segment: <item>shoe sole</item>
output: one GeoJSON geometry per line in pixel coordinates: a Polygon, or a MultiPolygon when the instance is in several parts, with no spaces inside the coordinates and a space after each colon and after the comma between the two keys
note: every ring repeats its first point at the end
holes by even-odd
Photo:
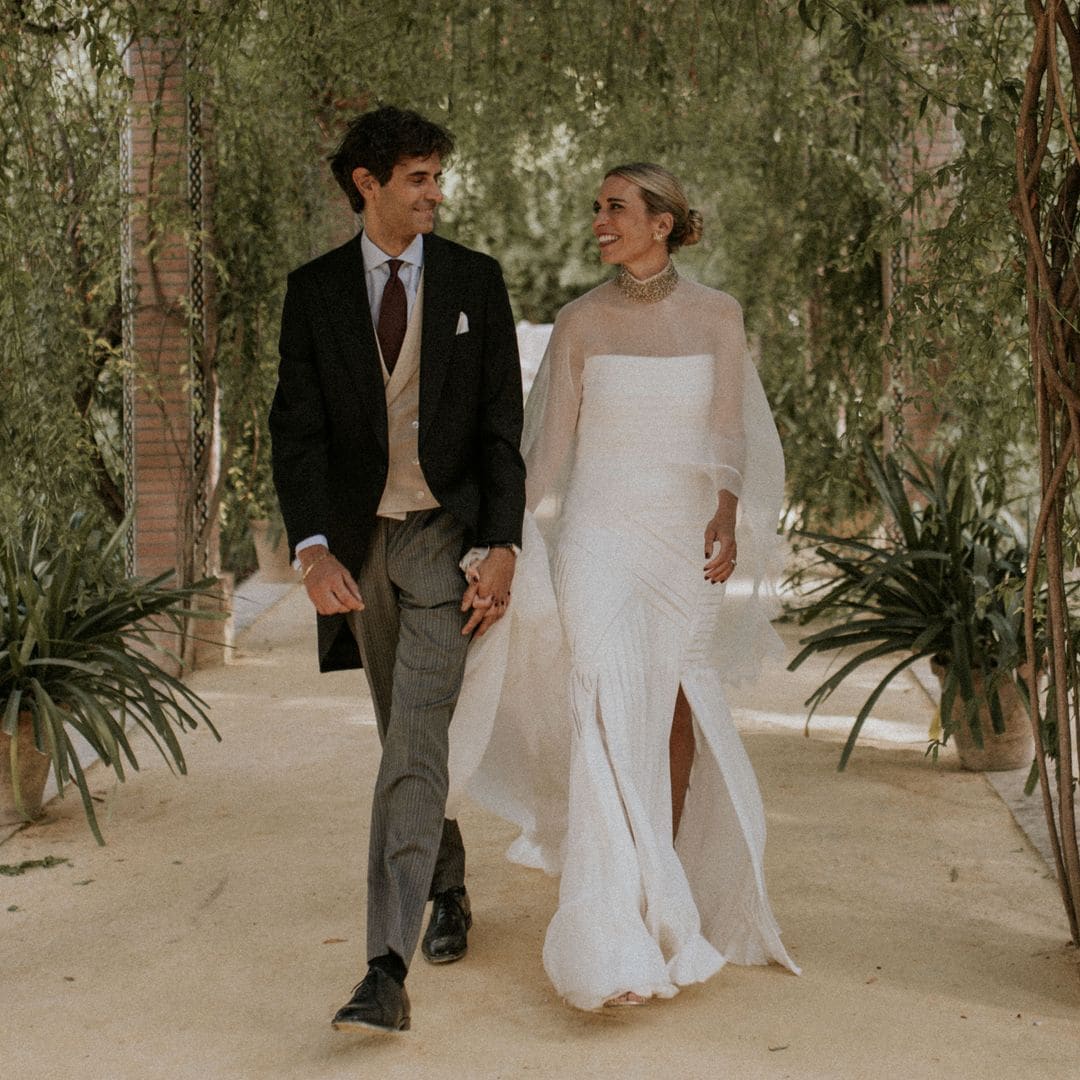
{"type": "Polygon", "coordinates": [[[459,960],[467,954],[467,949],[459,953],[447,955],[432,956],[422,950],[425,961],[435,965],[451,963],[459,960]]]}
{"type": "Polygon", "coordinates": [[[383,1026],[363,1021],[332,1021],[332,1028],[337,1031],[354,1031],[358,1030],[374,1032],[384,1034],[395,1034],[401,1031],[409,1030],[411,1026],[411,1018],[405,1018],[398,1027],[383,1026]]]}

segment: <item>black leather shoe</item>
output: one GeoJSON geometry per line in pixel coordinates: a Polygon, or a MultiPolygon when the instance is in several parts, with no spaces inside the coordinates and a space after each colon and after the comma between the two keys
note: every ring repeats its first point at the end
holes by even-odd
{"type": "Polygon", "coordinates": [[[422,942],[422,955],[431,963],[448,963],[459,959],[467,952],[467,931],[472,926],[471,907],[465,887],[461,886],[445,890],[434,897],[430,921],[422,942]]]}
{"type": "Polygon", "coordinates": [[[388,974],[377,968],[371,968],[361,983],[354,989],[352,997],[333,1017],[332,1026],[337,1030],[365,1029],[382,1032],[394,1032],[410,1029],[410,1002],[404,986],[400,985],[388,974]]]}

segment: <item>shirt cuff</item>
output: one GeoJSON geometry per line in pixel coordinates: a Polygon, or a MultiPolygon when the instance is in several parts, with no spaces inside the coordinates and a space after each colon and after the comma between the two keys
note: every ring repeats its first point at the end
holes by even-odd
{"type": "Polygon", "coordinates": [[[301,563],[299,559],[299,553],[307,548],[319,545],[329,547],[327,538],[321,534],[316,534],[301,541],[296,545],[294,553],[294,559],[292,563],[293,568],[298,571],[301,569],[301,563]]]}
{"type": "Polygon", "coordinates": [[[726,490],[737,498],[741,497],[743,480],[740,473],[732,467],[722,465],[717,468],[716,482],[718,491],[726,490]]]}
{"type": "MultiPolygon", "coordinates": [[[[481,561],[487,557],[491,548],[487,546],[474,546],[468,550],[459,562],[459,566],[470,583],[475,580],[476,573],[475,569],[481,561]]],[[[511,544],[515,556],[519,556],[521,549],[517,544],[511,544]]]]}

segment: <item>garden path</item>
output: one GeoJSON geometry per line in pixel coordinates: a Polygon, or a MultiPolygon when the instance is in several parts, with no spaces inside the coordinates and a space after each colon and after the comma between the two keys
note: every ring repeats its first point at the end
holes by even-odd
{"type": "Polygon", "coordinates": [[[292,589],[244,631],[232,665],[195,674],[193,684],[212,704],[222,744],[202,732],[185,742],[191,775],[174,778],[146,747],[143,770],[119,786],[96,770],[106,848],[94,845],[74,794],[50,806],[48,818],[0,844],[0,864],[59,857],[60,865],[0,878],[0,1055],[4,1075],[93,1080],[330,1080],[334,1078],[706,1077],[844,1080],[896,1076],[923,1078],[1073,1077],[1080,1054],[1080,975],[1055,884],[1046,866],[984,778],[958,771],[950,756],[935,767],[921,757],[930,705],[914,679],[886,693],[845,774],[835,772],[840,742],[868,684],[845,686],[804,739],[802,702],[824,669],[810,662],[792,676],[777,668],[756,689],[736,694],[737,715],[760,780],[769,817],[768,882],[785,942],[805,972],[800,978],[774,968],[727,968],[707,984],[644,1008],[582,1014],[559,1003],[542,972],[540,945],[556,900],[556,882],[503,860],[511,830],[479,809],[463,814],[475,918],[468,957],[438,969],[417,961],[410,979],[413,1030],[396,1037],[335,1034],[327,1021],[359,976],[368,803],[378,751],[372,709],[359,673],[315,674],[307,600],[292,589]]]}

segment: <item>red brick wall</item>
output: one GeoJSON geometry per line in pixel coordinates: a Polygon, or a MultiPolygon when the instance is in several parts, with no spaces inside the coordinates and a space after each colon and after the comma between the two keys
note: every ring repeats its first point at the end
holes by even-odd
{"type": "Polygon", "coordinates": [[[130,341],[136,368],[133,417],[135,518],[134,537],[136,574],[149,575],[184,565],[191,538],[191,420],[188,327],[182,304],[189,287],[189,256],[180,228],[185,210],[186,99],[182,42],[165,40],[134,42],[128,59],[133,82],[131,133],[131,180],[135,206],[132,227],[132,268],[135,302],[130,341]]]}
{"type": "MultiPolygon", "coordinates": [[[[212,280],[201,248],[213,170],[205,166],[198,171],[199,184],[189,177],[193,155],[207,152],[205,114],[195,117],[203,138],[193,146],[189,132],[189,100],[184,43],[166,37],[135,41],[127,58],[133,84],[129,156],[133,209],[130,224],[131,307],[126,326],[128,352],[133,366],[128,395],[131,446],[128,451],[129,489],[135,510],[131,562],[135,575],[148,576],[175,569],[177,582],[188,582],[219,571],[218,530],[210,492],[218,471],[218,428],[214,372],[192,371],[192,365],[212,367],[215,343],[212,280]],[[201,439],[195,438],[196,400],[204,403],[201,439]],[[201,339],[191,315],[196,309],[202,313],[201,339]]],[[[227,624],[197,624],[194,633],[228,642],[227,624]]],[[[167,638],[161,644],[193,660],[193,643],[167,638]]],[[[199,663],[224,660],[220,647],[200,649],[199,663]]]]}

